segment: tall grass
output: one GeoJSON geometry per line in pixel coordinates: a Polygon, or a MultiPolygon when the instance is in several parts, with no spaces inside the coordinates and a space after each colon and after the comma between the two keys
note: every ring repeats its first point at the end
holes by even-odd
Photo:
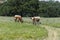
{"type": "Polygon", "coordinates": [[[29,19],[25,19],[24,21],[25,21],[24,23],[21,24],[22,23],[14,22],[13,18],[10,17],[0,17],[0,40],[38,40],[38,39],[41,40],[43,38],[47,37],[47,30],[39,25],[34,25],[32,23],[28,23],[29,22],[29,19]],[[28,20],[26,21],[26,20],[28,20]],[[25,23],[25,22],[27,22],[25,23]]]}
{"type": "Polygon", "coordinates": [[[41,23],[45,25],[48,25],[53,27],[60,28],[60,18],[41,18],[41,23]]]}

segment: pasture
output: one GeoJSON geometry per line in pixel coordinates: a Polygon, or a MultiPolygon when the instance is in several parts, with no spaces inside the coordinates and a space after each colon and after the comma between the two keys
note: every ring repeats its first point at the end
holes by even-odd
{"type": "Polygon", "coordinates": [[[35,25],[32,24],[32,20],[31,19],[27,17],[23,17],[23,19],[24,23],[22,23],[14,22],[14,18],[12,17],[0,17],[0,40],[44,40],[42,39],[46,40],[59,40],[60,38],[60,18],[41,18],[41,24],[37,25],[39,24],[35,25]],[[52,36],[53,35],[55,36],[52,36]],[[46,38],[47,39],[45,39],[45,38],[46,38]]]}
{"type": "MultiPolygon", "coordinates": [[[[59,17],[56,17],[56,18],[43,18],[43,16],[40,21],[41,21],[41,25],[47,25],[52,27],[55,27],[55,28],[60,28],[60,18],[59,17]]],[[[23,18],[27,20],[24,20],[25,22],[32,23],[31,19],[28,18],[23,18]],[[28,20],[30,20],[28,21],[28,20]],[[28,20],[27,19],[28,19],[28,20]]]]}
{"type": "Polygon", "coordinates": [[[31,19],[27,18],[22,18],[24,19],[24,23],[20,24],[22,23],[14,22],[14,18],[12,17],[0,17],[0,40],[43,40],[43,38],[47,37],[48,32],[47,31],[44,27],[41,27],[41,25],[33,25],[31,19]]]}
{"type": "Polygon", "coordinates": [[[44,25],[46,25],[57,28],[60,28],[60,18],[59,17],[57,18],[41,18],[41,23],[44,25]]]}

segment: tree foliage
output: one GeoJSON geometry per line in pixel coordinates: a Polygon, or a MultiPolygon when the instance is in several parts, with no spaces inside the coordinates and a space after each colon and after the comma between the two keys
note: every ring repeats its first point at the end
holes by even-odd
{"type": "Polygon", "coordinates": [[[60,17],[60,4],[57,0],[56,2],[52,1],[47,1],[49,2],[44,1],[34,0],[7,0],[7,2],[5,2],[2,4],[0,4],[0,15],[9,16],[19,15],[24,16],[36,16],[49,17],[60,17]]]}
{"type": "Polygon", "coordinates": [[[32,15],[32,16],[36,14],[39,5],[38,5],[38,0],[7,0],[7,2],[6,3],[3,3],[3,5],[1,6],[2,7],[1,10],[2,10],[2,13],[4,16],[5,14],[9,16],[16,15],[17,14],[22,16],[31,16],[32,15]],[[3,7],[2,6],[3,6],[3,7]],[[3,13],[4,12],[4,13],[3,13]]]}

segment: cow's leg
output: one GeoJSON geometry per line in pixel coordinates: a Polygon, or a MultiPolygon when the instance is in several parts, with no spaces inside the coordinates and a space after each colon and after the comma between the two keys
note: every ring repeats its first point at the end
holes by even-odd
{"type": "Polygon", "coordinates": [[[17,21],[19,22],[20,20],[18,17],[17,21]]]}
{"type": "Polygon", "coordinates": [[[19,22],[23,23],[23,20],[20,18],[19,17],[19,22]]]}
{"type": "Polygon", "coordinates": [[[36,20],[33,20],[33,24],[36,25],[36,20]]]}
{"type": "Polygon", "coordinates": [[[37,23],[39,26],[39,21],[37,23]]]}
{"type": "Polygon", "coordinates": [[[21,22],[21,19],[19,17],[19,22],[21,22]]]}
{"type": "Polygon", "coordinates": [[[41,24],[41,21],[39,19],[39,24],[41,24]]]}
{"type": "Polygon", "coordinates": [[[41,24],[40,19],[38,19],[37,22],[37,24],[41,24]]]}
{"type": "Polygon", "coordinates": [[[37,24],[37,20],[35,18],[35,26],[37,24]]]}
{"type": "Polygon", "coordinates": [[[35,20],[33,20],[33,24],[35,24],[35,20]]]}
{"type": "Polygon", "coordinates": [[[19,22],[19,20],[16,21],[19,22]]]}
{"type": "Polygon", "coordinates": [[[18,22],[19,22],[19,18],[16,18],[15,21],[18,22]]]}
{"type": "Polygon", "coordinates": [[[35,25],[36,25],[36,20],[32,23],[35,25]]]}
{"type": "Polygon", "coordinates": [[[23,23],[23,20],[21,20],[21,23],[23,23]]]}
{"type": "Polygon", "coordinates": [[[21,17],[21,23],[23,23],[23,19],[21,17]]]}
{"type": "Polygon", "coordinates": [[[33,23],[34,25],[35,23],[35,19],[32,19],[33,23]]]}
{"type": "Polygon", "coordinates": [[[34,25],[34,20],[33,23],[34,25]]]}
{"type": "Polygon", "coordinates": [[[17,18],[14,19],[16,23],[17,19],[17,18]]]}

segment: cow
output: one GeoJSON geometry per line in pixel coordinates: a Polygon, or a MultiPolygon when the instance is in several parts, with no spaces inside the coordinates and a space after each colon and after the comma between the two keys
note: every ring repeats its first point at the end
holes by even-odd
{"type": "Polygon", "coordinates": [[[41,17],[37,16],[35,17],[31,17],[31,18],[33,22],[33,24],[36,24],[34,25],[39,24],[40,18],[41,17]]]}
{"type": "Polygon", "coordinates": [[[15,15],[14,18],[15,22],[19,22],[23,23],[22,17],[19,15],[15,15]]]}

